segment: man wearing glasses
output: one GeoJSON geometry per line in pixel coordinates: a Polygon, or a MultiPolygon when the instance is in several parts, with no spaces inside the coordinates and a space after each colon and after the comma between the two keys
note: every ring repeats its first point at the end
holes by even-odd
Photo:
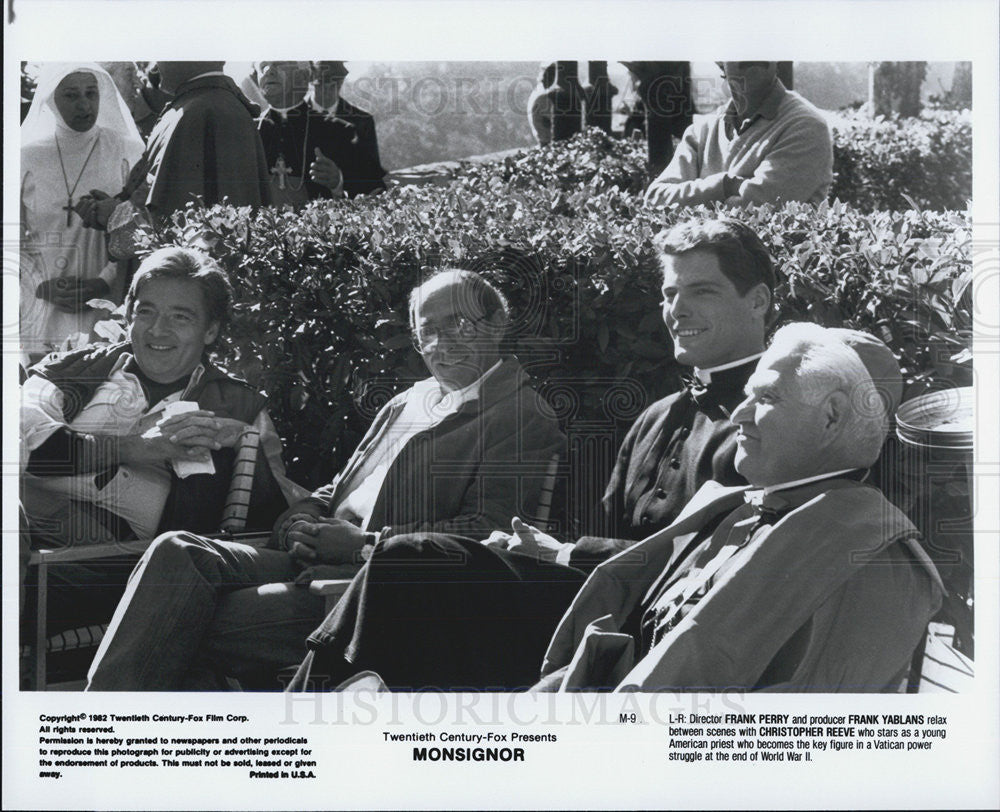
{"type": "Polygon", "coordinates": [[[786,90],[777,75],[777,62],[719,62],[719,66],[733,99],[713,115],[695,117],[694,123],[688,127],[669,165],[648,187],[645,198],[648,205],[680,208],[716,202],[737,205],[802,201],[817,204],[825,199],[832,182],[833,151],[830,129],[822,113],[799,94],[786,90]]]}
{"type": "MultiPolygon", "coordinates": [[[[539,501],[552,459],[565,452],[565,438],[515,358],[500,358],[499,345],[509,317],[507,303],[495,288],[475,272],[448,269],[421,284],[410,297],[410,317],[414,341],[432,376],[396,396],[380,411],[352,458],[334,481],[278,517],[268,550],[186,533],[167,534],[156,540],[138,564],[90,671],[90,690],[169,690],[218,687],[204,679],[205,670],[235,674],[247,689],[277,689],[276,670],[302,660],[304,638],[325,618],[324,600],[304,587],[314,578],[356,571],[380,540],[417,531],[482,538],[515,515],[539,516],[539,501]]],[[[545,607],[545,640],[583,577],[578,571],[552,564],[553,578],[538,589],[553,597],[545,607]]],[[[406,577],[421,579],[430,567],[406,572],[406,577]]],[[[455,566],[447,548],[444,563],[455,566]]],[[[523,566],[534,568],[532,560],[523,556],[523,566]]],[[[534,626],[538,612],[524,620],[534,626]]]]}

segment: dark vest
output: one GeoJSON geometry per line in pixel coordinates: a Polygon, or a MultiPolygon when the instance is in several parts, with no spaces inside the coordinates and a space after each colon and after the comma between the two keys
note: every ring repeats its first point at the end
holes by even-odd
{"type": "MultiPolygon", "coordinates": [[[[171,488],[157,532],[180,529],[206,533],[218,531],[231,478],[235,454],[233,449],[225,448],[211,452],[216,474],[197,474],[181,479],[171,472],[171,488]]],[[[64,397],[63,413],[67,422],[72,421],[92,398],[99,386],[105,382],[123,353],[131,351],[131,344],[123,343],[107,346],[90,346],[80,350],[48,356],[31,369],[28,373],[42,376],[59,388],[64,397]]],[[[265,405],[265,398],[244,382],[227,375],[203,358],[205,371],[197,385],[186,394],[203,409],[250,424],[265,405]]]]}

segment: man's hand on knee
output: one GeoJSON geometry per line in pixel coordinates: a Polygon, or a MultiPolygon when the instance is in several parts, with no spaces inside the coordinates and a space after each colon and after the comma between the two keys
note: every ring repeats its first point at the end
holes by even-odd
{"type": "Polygon", "coordinates": [[[551,536],[532,526],[526,524],[518,517],[513,517],[512,522],[512,529],[514,533],[506,547],[509,551],[531,556],[543,561],[554,561],[559,553],[566,545],[551,536]]]}
{"type": "Polygon", "coordinates": [[[293,524],[286,535],[286,542],[291,556],[299,562],[306,565],[325,564],[344,564],[354,562],[359,555],[369,536],[360,528],[344,520],[324,517],[314,521],[300,520],[293,524]]]}
{"type": "Polygon", "coordinates": [[[292,526],[299,521],[316,521],[325,514],[326,508],[314,500],[305,500],[296,503],[284,511],[277,519],[273,527],[270,543],[272,547],[289,550],[291,546],[287,539],[287,535],[292,526]]]}

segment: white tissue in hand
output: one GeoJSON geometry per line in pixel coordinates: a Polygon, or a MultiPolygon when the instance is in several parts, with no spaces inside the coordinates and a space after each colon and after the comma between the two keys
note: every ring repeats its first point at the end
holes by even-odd
{"type": "MultiPolygon", "coordinates": [[[[210,453],[206,452],[205,459],[173,460],[172,465],[177,476],[182,479],[193,474],[215,474],[216,470],[210,453]]],[[[160,427],[162,423],[171,418],[184,413],[199,410],[199,406],[195,401],[174,401],[164,407],[160,420],[141,436],[150,439],[163,436],[160,427]]]]}

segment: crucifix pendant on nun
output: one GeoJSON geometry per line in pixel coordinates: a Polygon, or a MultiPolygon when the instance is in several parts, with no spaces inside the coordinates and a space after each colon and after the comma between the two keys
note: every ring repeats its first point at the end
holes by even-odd
{"type": "Polygon", "coordinates": [[[278,180],[278,188],[282,190],[286,189],[286,177],[291,173],[291,169],[286,165],[283,155],[279,155],[276,162],[275,166],[270,170],[271,174],[276,176],[278,180]]]}

